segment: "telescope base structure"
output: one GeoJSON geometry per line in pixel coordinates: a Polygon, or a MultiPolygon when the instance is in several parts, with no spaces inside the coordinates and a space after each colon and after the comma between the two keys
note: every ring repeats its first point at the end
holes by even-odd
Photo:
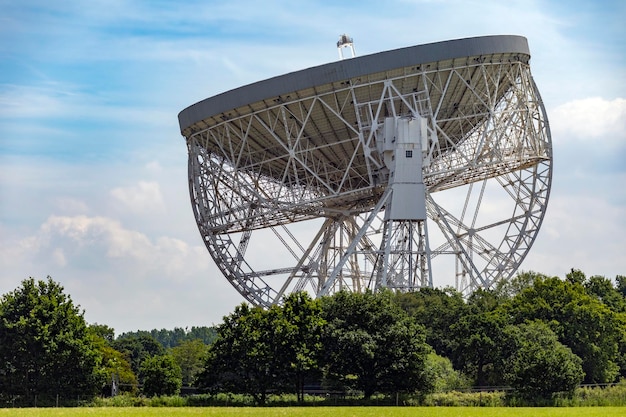
{"type": "MultiPolygon", "coordinates": [[[[525,55],[500,53],[489,56],[474,56],[390,70],[385,73],[350,78],[303,92],[299,91],[243,106],[202,122],[205,126],[187,134],[190,196],[198,227],[211,256],[230,283],[250,302],[261,307],[276,304],[288,293],[305,290],[317,297],[342,290],[361,291],[388,288],[405,292],[433,286],[452,286],[465,295],[478,288],[492,288],[498,281],[512,278],[534,242],[546,211],[551,182],[552,148],[547,118],[525,55]]],[[[359,57],[341,62],[356,62],[359,57]]]]}

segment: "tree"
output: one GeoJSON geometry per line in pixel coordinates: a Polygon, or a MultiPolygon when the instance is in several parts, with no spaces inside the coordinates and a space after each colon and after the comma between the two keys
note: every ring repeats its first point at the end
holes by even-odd
{"type": "Polygon", "coordinates": [[[269,309],[251,308],[244,304],[238,307],[217,329],[217,338],[210,348],[207,356],[206,367],[198,379],[200,386],[213,390],[221,389],[253,395],[257,404],[264,404],[268,391],[281,392],[296,392],[299,402],[303,400],[305,382],[320,374],[319,360],[321,356],[321,333],[324,322],[321,316],[321,308],[318,300],[313,300],[306,292],[289,294],[284,300],[283,306],[273,306],[269,309]]]}
{"type": "Polygon", "coordinates": [[[461,317],[465,314],[467,307],[460,293],[452,288],[447,288],[443,290],[434,288],[422,288],[418,291],[412,292],[400,292],[395,295],[397,303],[419,324],[425,327],[426,343],[432,347],[437,354],[448,358],[453,355],[455,339],[450,327],[458,322],[461,317]]]}
{"type": "Polygon", "coordinates": [[[540,320],[549,325],[556,334],[560,342],[567,346],[582,359],[585,376],[584,383],[600,383],[613,382],[619,372],[618,361],[618,344],[623,335],[623,329],[620,323],[618,314],[611,310],[595,297],[590,296],[580,282],[583,276],[582,272],[573,270],[566,281],[557,278],[537,279],[532,287],[523,291],[511,300],[504,309],[507,315],[511,317],[514,324],[521,324],[527,321],[540,320]]]}
{"type": "Polygon", "coordinates": [[[94,324],[90,324],[88,327],[90,334],[98,337],[104,340],[109,346],[115,339],[115,333],[114,329],[106,325],[96,323],[94,324]]]}
{"type": "Polygon", "coordinates": [[[149,357],[142,362],[140,369],[140,377],[143,382],[143,386],[142,390],[145,396],[178,395],[182,384],[182,378],[181,369],[170,354],[149,357]]]}
{"type": "Polygon", "coordinates": [[[208,345],[212,343],[216,336],[216,331],[214,327],[199,326],[201,327],[192,326],[190,330],[176,327],[172,330],[162,329],[158,330],[154,329],[150,331],[140,330],[132,332],[126,332],[121,335],[119,339],[132,338],[147,337],[155,339],[162,347],[166,349],[175,347],[184,342],[199,339],[205,344],[208,345]]]}
{"type": "Polygon", "coordinates": [[[0,298],[0,392],[12,396],[22,396],[27,404],[32,404],[37,396],[41,405],[46,397],[52,398],[60,394],[68,398],[87,397],[94,395],[99,390],[98,370],[98,356],[93,346],[82,312],[73,302],[70,296],[65,294],[62,286],[48,277],[46,281],[30,278],[22,282],[20,287],[0,298]]]}
{"type": "Polygon", "coordinates": [[[117,339],[112,343],[112,347],[125,355],[129,361],[133,372],[138,376],[141,364],[146,359],[153,356],[165,355],[165,350],[153,337],[148,334],[142,334],[138,336],[123,336],[117,339]]]}
{"type": "Polygon", "coordinates": [[[566,281],[572,284],[579,284],[581,285],[585,283],[586,279],[586,275],[580,270],[572,268],[570,272],[566,274],[566,281]]]}
{"type": "Polygon", "coordinates": [[[181,369],[183,386],[191,386],[194,384],[196,376],[202,371],[205,358],[208,348],[201,340],[196,339],[182,342],[178,346],[171,348],[171,354],[175,361],[181,369]]]}
{"type": "Polygon", "coordinates": [[[501,299],[509,299],[520,293],[527,288],[532,287],[536,279],[545,279],[550,277],[543,274],[532,271],[521,271],[512,278],[507,280],[500,280],[496,285],[495,292],[501,299]]]}
{"type": "Polygon", "coordinates": [[[618,319],[620,323],[621,332],[621,336],[618,343],[618,354],[617,363],[619,367],[619,374],[621,378],[626,378],[626,313],[618,313],[618,319]]]}
{"type": "Polygon", "coordinates": [[[500,371],[502,359],[500,348],[503,342],[503,330],[507,324],[505,316],[496,310],[471,312],[465,315],[456,324],[451,327],[451,331],[456,339],[455,348],[452,359],[456,367],[464,371],[467,375],[472,376],[475,384],[480,386],[491,385],[500,385],[502,375],[500,371]]]}
{"type": "Polygon", "coordinates": [[[506,361],[505,382],[517,390],[518,395],[530,400],[550,399],[554,393],[563,392],[572,395],[576,387],[582,382],[584,375],[582,367],[582,360],[567,347],[560,343],[555,333],[544,322],[536,321],[514,326],[508,326],[506,331],[511,341],[509,345],[510,355],[506,361]]]}
{"type": "Polygon", "coordinates": [[[328,323],[324,330],[325,374],[329,381],[363,391],[365,398],[371,397],[375,392],[386,393],[395,393],[403,391],[427,391],[432,389],[431,381],[427,381],[425,376],[425,359],[431,348],[425,343],[424,327],[420,326],[411,318],[394,302],[392,293],[388,291],[380,293],[350,293],[344,291],[323,299],[322,304],[323,316],[328,323]]]}
{"type": "Polygon", "coordinates": [[[622,295],[626,300],[626,276],[621,275],[617,275],[616,278],[617,289],[622,295]]]}
{"type": "Polygon", "coordinates": [[[626,299],[614,285],[611,281],[603,276],[594,275],[587,280],[584,284],[585,289],[588,294],[596,298],[612,310],[621,313],[626,312],[626,299]]]}
{"type": "Polygon", "coordinates": [[[500,310],[501,304],[505,299],[497,291],[477,289],[468,299],[464,315],[450,327],[450,337],[453,341],[453,351],[450,357],[456,369],[462,370],[466,375],[472,377],[474,383],[481,386],[490,385],[501,385],[502,381],[501,366],[502,359],[500,349],[502,342],[502,331],[508,323],[506,315],[500,310]]]}
{"type": "Polygon", "coordinates": [[[445,392],[453,390],[468,389],[471,385],[471,381],[462,372],[455,370],[450,360],[433,352],[428,354],[425,364],[425,373],[428,380],[433,381],[433,392],[445,392]]]}
{"type": "Polygon", "coordinates": [[[114,329],[104,325],[95,324],[89,325],[88,330],[90,334],[94,348],[98,353],[100,357],[98,372],[101,382],[102,389],[101,395],[110,395],[114,394],[113,386],[113,381],[116,380],[118,391],[135,393],[138,385],[136,374],[132,371],[130,363],[126,356],[122,353],[114,349],[111,345],[114,338],[114,329]]]}
{"type": "Polygon", "coordinates": [[[281,310],[279,306],[273,306],[267,310],[242,304],[232,314],[224,318],[224,322],[217,328],[217,338],[209,349],[204,371],[198,377],[198,387],[214,391],[251,394],[258,405],[264,405],[268,394],[271,390],[282,390],[287,377],[285,373],[284,348],[283,337],[285,324],[281,319],[281,310]]]}
{"type": "Polygon", "coordinates": [[[304,386],[306,382],[320,376],[320,365],[322,350],[322,331],[326,323],[321,315],[321,306],[319,300],[313,300],[305,291],[291,294],[285,298],[282,310],[282,319],[284,332],[282,336],[284,359],[287,368],[285,372],[292,381],[299,402],[304,401],[304,386]]]}

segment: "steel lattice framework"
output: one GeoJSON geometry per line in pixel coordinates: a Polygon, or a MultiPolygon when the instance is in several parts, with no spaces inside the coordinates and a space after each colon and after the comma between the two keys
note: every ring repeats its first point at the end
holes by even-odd
{"type": "Polygon", "coordinates": [[[356,291],[386,287],[401,290],[453,283],[465,295],[478,287],[491,288],[497,281],[510,278],[517,270],[536,237],[546,210],[551,185],[552,157],[551,138],[545,111],[530,71],[526,39],[518,37],[485,37],[438,43],[341,61],[248,86],[190,107],[179,115],[189,154],[190,199],[199,229],[209,252],[226,278],[246,299],[256,305],[270,306],[292,291],[306,290],[318,296],[344,289],[356,291]],[[400,157],[414,157],[420,168],[407,186],[400,178],[400,157]],[[419,133],[400,143],[398,130],[415,122],[419,133]],[[408,204],[410,213],[424,211],[424,216],[393,215],[393,209],[408,204]]]}

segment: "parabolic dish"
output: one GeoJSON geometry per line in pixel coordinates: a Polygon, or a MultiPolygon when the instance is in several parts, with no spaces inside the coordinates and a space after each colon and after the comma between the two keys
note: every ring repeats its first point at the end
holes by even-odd
{"type": "Polygon", "coordinates": [[[225,277],[248,301],[264,307],[279,302],[282,296],[302,289],[319,296],[343,289],[358,291],[387,287],[403,291],[452,282],[463,294],[479,287],[490,287],[514,274],[533,243],[545,213],[551,182],[552,150],[547,116],[530,72],[528,40],[519,36],[487,36],[419,45],[339,61],[261,81],[211,97],[184,109],[179,115],[180,130],[188,145],[190,195],[197,224],[208,250],[225,277]],[[418,164],[419,175],[414,168],[402,168],[403,160],[418,164]],[[425,212],[426,216],[392,213],[402,213],[425,212]],[[401,195],[418,193],[418,199],[401,195]]]}

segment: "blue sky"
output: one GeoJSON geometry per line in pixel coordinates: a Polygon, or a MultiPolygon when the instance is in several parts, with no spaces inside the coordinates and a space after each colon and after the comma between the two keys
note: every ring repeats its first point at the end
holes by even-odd
{"type": "Polygon", "coordinates": [[[521,268],[564,277],[571,267],[610,278],[626,272],[626,37],[626,3],[622,1],[464,1],[460,0],[318,1],[114,1],[0,1],[0,293],[11,291],[25,278],[53,276],[84,310],[87,321],[108,324],[120,332],[139,329],[168,328],[219,323],[242,299],[221,276],[202,243],[188,200],[186,146],[177,126],[177,112],[198,101],[244,84],[337,60],[337,36],[346,32],[354,38],[357,55],[448,39],[495,34],[514,34],[528,37],[532,56],[531,68],[546,105],[552,130],[555,160],[553,186],[547,215],[537,241],[521,268]]]}

